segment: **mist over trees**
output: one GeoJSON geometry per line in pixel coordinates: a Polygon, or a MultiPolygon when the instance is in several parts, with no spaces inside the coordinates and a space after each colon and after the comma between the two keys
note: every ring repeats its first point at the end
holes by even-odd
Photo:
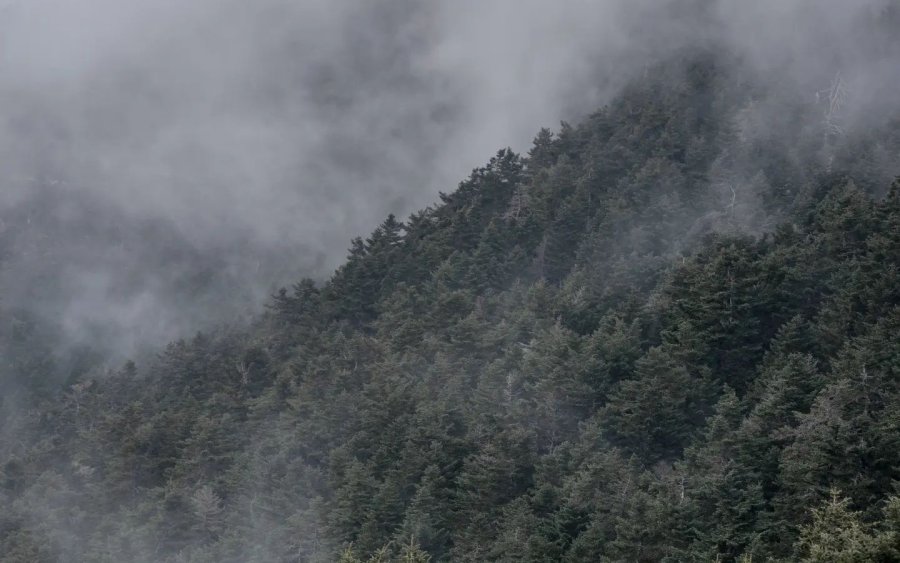
{"type": "MultiPolygon", "coordinates": [[[[109,130],[81,117],[81,94],[32,113],[17,96],[58,75],[36,64],[18,90],[6,84],[0,95],[19,102],[3,110],[8,124],[25,111],[29,143],[3,153],[42,161],[40,166],[74,178],[56,183],[45,176],[14,184],[0,206],[0,561],[894,561],[900,559],[900,6],[896,2],[564,2],[552,15],[528,2],[487,4],[484,22],[494,22],[507,9],[510,30],[454,35],[447,28],[475,24],[475,12],[390,2],[380,9],[309,2],[292,12],[286,3],[264,1],[266,9],[245,8],[246,29],[278,20],[352,31],[353,48],[328,43],[321,61],[297,66],[315,76],[311,106],[267,82],[249,105],[241,66],[210,67],[207,78],[188,82],[222,92],[222,114],[207,115],[189,136],[200,163],[227,163],[210,175],[188,173],[189,184],[162,184],[159,202],[130,195],[162,161],[141,157],[146,139],[139,129],[159,125],[158,134],[170,138],[176,122],[142,115],[109,130]],[[300,108],[374,131],[354,141],[348,129],[312,127],[324,140],[320,152],[284,121],[284,128],[255,130],[245,145],[190,136],[215,124],[213,138],[271,108],[300,108]],[[570,85],[506,90],[522,76],[515,57],[500,56],[532,40],[531,32],[569,27],[578,31],[569,49],[536,55],[540,69],[564,60],[570,85]],[[408,185],[382,190],[384,181],[445,180],[487,130],[512,133],[522,126],[499,126],[505,119],[522,119],[534,141],[524,150],[494,150],[453,190],[415,194],[408,185]],[[335,261],[325,210],[343,210],[371,234],[351,239],[342,262],[335,261]],[[331,188],[352,177],[371,175],[374,187],[350,182],[331,207],[305,189],[269,181],[286,173],[331,188]],[[241,217],[228,225],[191,224],[190,207],[167,197],[219,194],[210,216],[241,217]],[[80,156],[46,143],[52,137],[29,121],[41,115],[74,139],[103,138],[80,156]],[[568,104],[582,118],[544,129],[526,122],[535,107],[552,115],[568,104]],[[469,103],[472,92],[432,112],[446,101],[439,84],[482,84],[483,104],[469,103]],[[394,124],[420,145],[378,144],[394,124]],[[296,142],[269,159],[253,139],[296,142]],[[416,92],[410,111],[385,103],[397,92],[416,92]],[[116,163],[103,174],[82,160],[106,156],[116,163]],[[463,38],[484,60],[467,70],[463,38]],[[215,183],[241,168],[249,184],[215,183]],[[252,199],[288,202],[266,217],[268,206],[252,199]],[[610,33],[592,43],[592,26],[610,33]],[[374,92],[376,110],[366,106],[366,91],[374,92]],[[264,290],[293,276],[284,289],[264,290]]],[[[218,34],[242,28],[203,1],[183,9],[219,46],[218,34]]],[[[176,117],[196,120],[192,109],[165,87],[154,99],[143,80],[152,75],[132,68],[134,92],[177,109],[176,117]]],[[[127,3],[108,12],[121,23],[141,15],[167,22],[180,8],[166,2],[148,13],[127,3]]],[[[242,58],[271,53],[279,43],[244,34],[229,52],[242,58]]],[[[90,51],[119,39],[67,38],[90,51]]],[[[185,46],[186,29],[175,25],[172,46],[185,46]]],[[[178,77],[185,67],[163,65],[167,77],[178,77]]],[[[113,96],[112,106],[125,111],[135,107],[113,96]]],[[[322,32],[301,33],[301,46],[322,32]]]]}

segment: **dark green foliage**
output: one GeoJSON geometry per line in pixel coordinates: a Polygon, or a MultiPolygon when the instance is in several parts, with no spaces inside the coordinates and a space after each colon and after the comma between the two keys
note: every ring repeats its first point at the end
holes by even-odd
{"type": "Polygon", "coordinates": [[[709,379],[702,374],[693,376],[685,366],[661,347],[653,347],[636,363],[633,378],[621,381],[612,391],[607,404],[600,414],[603,426],[607,428],[611,440],[649,462],[677,456],[686,444],[695,429],[700,427],[706,416],[706,411],[713,395],[709,379]]]}
{"type": "Polygon", "coordinates": [[[323,285],[307,279],[274,294],[267,311],[245,328],[219,330],[172,344],[153,361],[106,372],[90,350],[60,351],[53,330],[19,310],[0,310],[0,425],[0,561],[767,561],[892,561],[898,558],[900,455],[900,187],[878,184],[873,146],[893,144],[889,129],[858,141],[750,131],[755,90],[706,52],[651,71],[580,125],[540,131],[526,158],[504,149],[439,202],[401,222],[391,215],[367,238],[354,238],[347,260],[323,285]],[[826,168],[819,154],[836,151],[826,168]]]}

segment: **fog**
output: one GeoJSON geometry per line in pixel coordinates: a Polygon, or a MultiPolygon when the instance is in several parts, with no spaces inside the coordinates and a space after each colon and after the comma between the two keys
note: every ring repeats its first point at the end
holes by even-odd
{"type": "MultiPolygon", "coordinates": [[[[896,0],[382,0],[0,0],[0,456],[30,448],[19,434],[32,416],[30,373],[57,375],[64,401],[73,399],[107,369],[119,369],[129,357],[142,369],[165,343],[223,323],[240,324],[259,314],[270,293],[307,275],[322,282],[343,262],[351,237],[366,235],[391,212],[402,217],[434,202],[504,146],[525,154],[540,127],[558,128],[561,120],[575,122],[611,101],[632,80],[699,49],[722,54],[737,85],[747,83],[749,102],[734,114],[734,128],[740,139],[777,139],[779,148],[815,135],[823,162],[803,163],[822,170],[838,152],[821,134],[852,139],[900,115],[900,1],[896,0]]],[[[760,160],[750,148],[746,154],[719,156],[709,173],[710,202],[666,226],[685,246],[738,215],[747,217],[743,229],[758,235],[779,220],[760,197],[760,160]]],[[[77,525],[54,516],[56,484],[37,482],[18,501],[27,528],[58,527],[52,535],[62,551],[83,552],[77,525]]],[[[880,182],[900,173],[899,139],[892,147],[876,147],[870,165],[880,182]]],[[[231,509],[253,512],[257,492],[265,495],[255,473],[240,484],[246,498],[229,499],[231,509]]],[[[279,542],[266,536],[286,514],[250,516],[261,545],[279,542]]],[[[151,539],[124,521],[118,535],[134,543],[134,552],[152,553],[151,539]]],[[[294,428],[273,422],[257,428],[295,444],[294,428]]],[[[60,474],[94,470],[91,460],[59,461],[60,474]]],[[[245,463],[262,474],[269,470],[269,451],[258,450],[245,463]]],[[[220,509],[210,487],[199,484],[192,498],[220,509]]],[[[70,424],[48,410],[47,425],[70,424]]]]}
{"type": "Polygon", "coordinates": [[[847,83],[846,128],[871,118],[874,109],[893,106],[897,83],[896,45],[861,30],[890,3],[886,0],[715,1],[631,0],[388,2],[305,0],[155,0],[35,0],[5,3],[0,10],[0,212],[3,242],[0,282],[4,306],[27,307],[60,324],[76,340],[102,339],[110,350],[127,355],[142,343],[159,344],[198,328],[256,312],[270,290],[306,274],[322,280],[340,263],[351,236],[364,235],[391,211],[401,216],[429,204],[504,146],[525,152],[538,128],[581,117],[609,100],[627,79],[680,48],[696,46],[724,48],[773,85],[810,101],[838,75],[847,83]]]}

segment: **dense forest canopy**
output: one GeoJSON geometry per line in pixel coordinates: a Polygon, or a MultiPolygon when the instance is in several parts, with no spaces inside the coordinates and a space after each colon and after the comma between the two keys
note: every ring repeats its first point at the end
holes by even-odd
{"type": "MultiPolygon", "coordinates": [[[[436,203],[403,219],[390,214],[369,236],[354,238],[343,263],[326,282],[304,279],[275,293],[251,322],[212,329],[172,343],[157,355],[104,370],[95,349],[62,346],[62,335],[11,303],[0,303],[0,375],[5,391],[0,408],[0,561],[261,561],[697,561],[900,561],[900,148],[900,113],[885,105],[878,116],[857,113],[846,70],[823,72],[812,90],[773,82],[735,52],[704,45],[679,50],[641,72],[606,105],[579,123],[539,131],[526,155],[504,148],[436,203]]],[[[897,55],[897,11],[885,10],[869,23],[887,60],[897,55]]]]}

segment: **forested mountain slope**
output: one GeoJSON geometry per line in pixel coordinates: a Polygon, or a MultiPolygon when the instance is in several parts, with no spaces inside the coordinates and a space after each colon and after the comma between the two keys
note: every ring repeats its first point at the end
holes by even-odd
{"type": "MultiPolygon", "coordinates": [[[[347,260],[323,286],[306,279],[273,297],[267,311],[248,329],[226,329],[171,344],[157,361],[107,374],[77,373],[60,393],[41,392],[0,447],[0,561],[587,561],[892,561],[900,559],[900,383],[900,185],[891,181],[900,171],[900,123],[888,116],[868,128],[839,127],[826,99],[797,98],[759,84],[720,53],[687,52],[648,70],[613,102],[576,126],[540,131],[526,157],[504,149],[436,204],[402,221],[392,216],[368,237],[353,240],[347,260]]],[[[4,333],[4,357],[27,346],[28,342],[4,333]]]]}

